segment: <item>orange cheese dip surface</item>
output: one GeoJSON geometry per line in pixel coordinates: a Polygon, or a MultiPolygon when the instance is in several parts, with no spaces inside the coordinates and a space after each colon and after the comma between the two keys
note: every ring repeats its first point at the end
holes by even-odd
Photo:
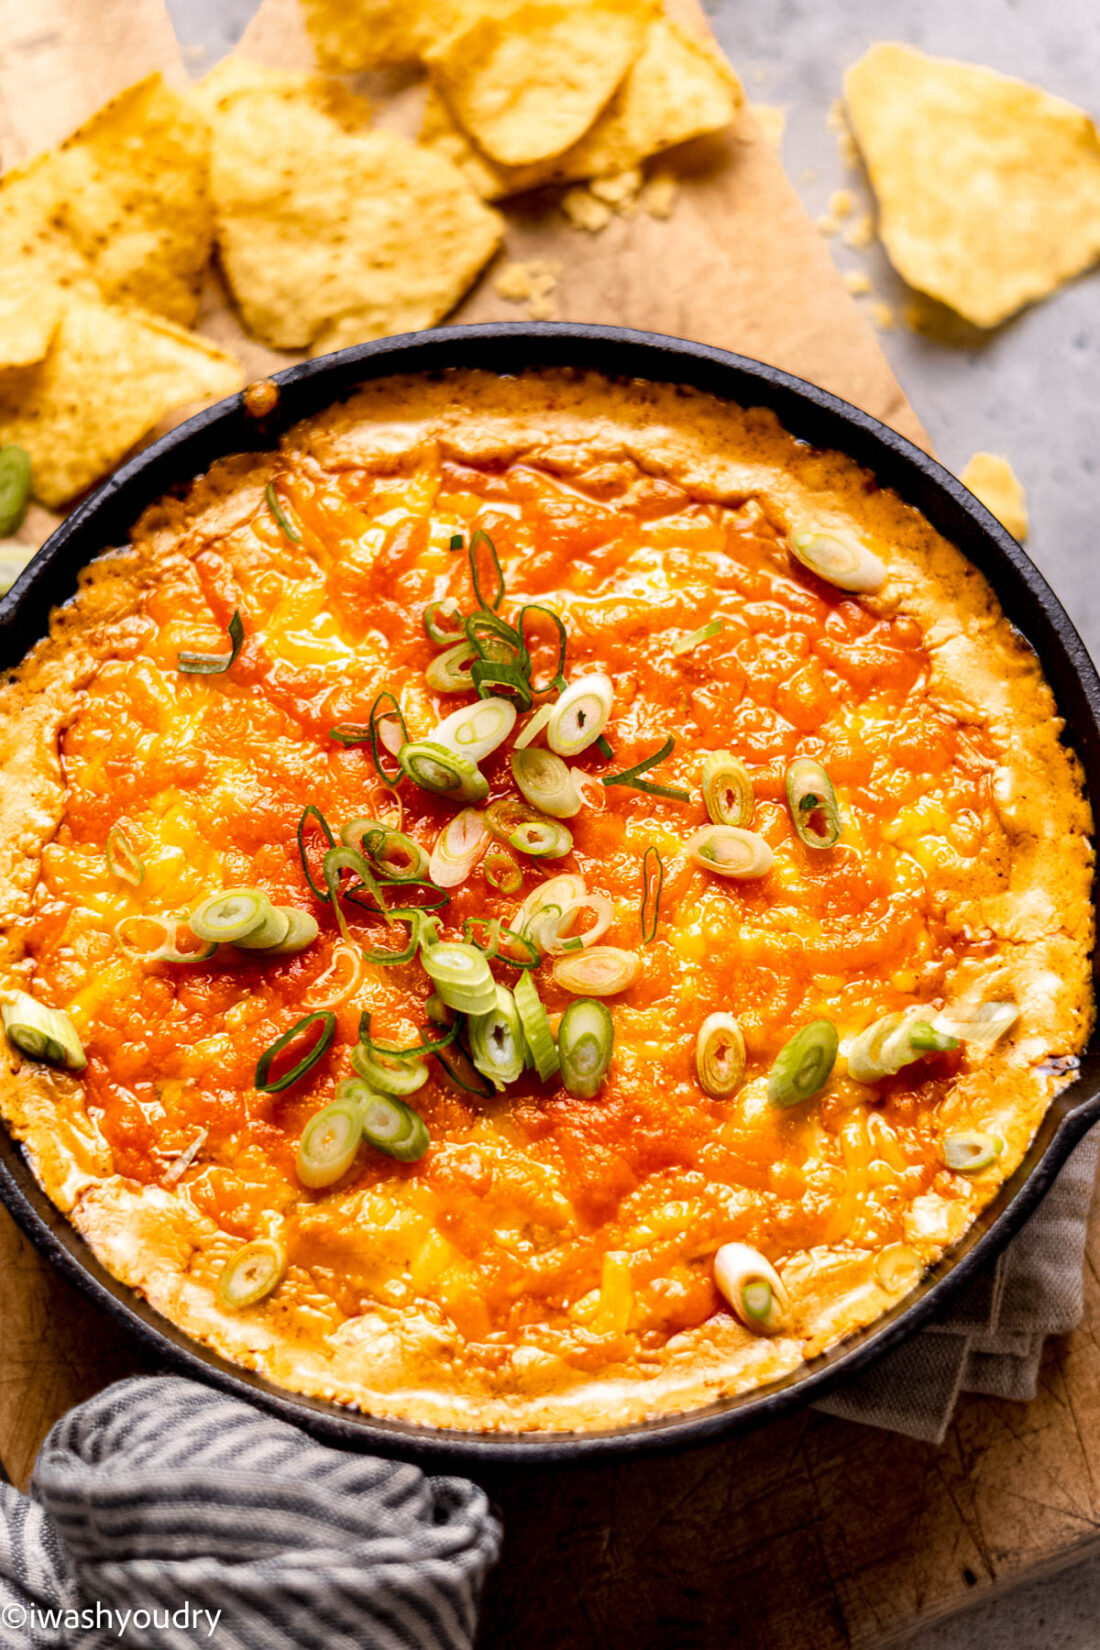
{"type": "MultiPolygon", "coordinates": [[[[814,1018],[829,1017],[845,1040],[890,1011],[945,1003],[955,971],[981,973],[1002,942],[992,927],[958,917],[959,892],[978,874],[995,890],[1008,885],[1011,844],[993,794],[999,755],[988,728],[934,690],[927,626],[889,601],[849,595],[809,573],[791,554],[783,513],[759,489],[717,500],[636,461],[570,467],[530,452],[457,456],[443,443],[380,466],[289,443],[268,472],[301,543],[287,539],[256,486],[221,522],[164,560],[77,696],[58,738],[66,801],[22,932],[37,997],[69,1013],[87,1050],[83,1100],[115,1174],[134,1188],[169,1188],[213,1236],[181,1264],[211,1283],[242,1242],[277,1234],[289,1258],[285,1282],[253,1314],[293,1345],[336,1346],[354,1323],[431,1323],[448,1350],[420,1381],[447,1383],[456,1361],[487,1389],[511,1390],[522,1346],[586,1376],[660,1359],[676,1336],[730,1315],[712,1277],[715,1250],[731,1240],[753,1246],[778,1269],[811,1252],[887,1254],[918,1276],[912,1208],[960,1203],[972,1219],[974,1181],[944,1166],[943,1112],[968,1065],[965,1048],[920,1059],[871,1090],[847,1076],[843,1057],[820,1095],[784,1110],[768,1104],[765,1078],[783,1043],[814,1018]],[[461,939],[467,917],[513,918],[522,899],[548,877],[574,870],[615,905],[605,942],[641,955],[638,981],[613,999],[614,1058],[594,1099],[579,1099],[530,1072],[490,1100],[459,1091],[438,1068],[410,1100],[431,1133],[427,1155],[404,1165],[366,1144],[336,1186],[309,1192],[294,1173],[301,1131],[347,1075],[363,1008],[378,1039],[416,1043],[432,986],[419,962],[353,970],[330,910],[309,889],[295,838],[303,808],[313,803],[333,826],[392,807],[366,744],[345,749],[328,734],[337,723],[364,723],[382,688],[400,700],[412,740],[474,696],[433,694],[423,672],[437,652],[422,626],[426,604],[453,595],[464,613],[476,606],[465,547],[480,527],[499,552],[508,619],[527,601],[554,607],[568,632],[567,676],[603,671],[614,683],[609,760],[591,745],[574,764],[596,778],[628,768],[675,735],[675,752],[647,778],[689,790],[687,803],[612,786],[568,821],[574,850],[552,861],[521,856],[522,892],[506,897],[476,867],[439,912],[443,939],[461,939]],[[127,915],[186,917],[204,894],[247,884],[317,917],[321,936],[299,955],[276,959],[224,945],[207,963],[142,963],[119,950],[114,928],[127,915]],[[755,786],[752,825],[776,856],[767,876],[734,882],[694,865],[684,844],[707,820],[700,785],[703,756],[719,749],[741,756],[755,786]],[[253,1078],[262,1051],[311,1009],[332,1006],[339,1022],[331,1050],[285,1093],[258,1093],[253,1078]],[[818,757],[834,781],[843,828],[838,845],[822,852],[799,841],[784,796],[784,770],[795,755],[818,757]],[[736,1015],[748,1050],[746,1081],[728,1100],[703,1093],[693,1065],[698,1026],[719,1009],[736,1015]],[[181,675],[178,650],[220,651],[235,608],[246,628],[240,658],[222,675],[181,675]],[[642,944],[642,856],[653,846],[665,866],[656,937],[642,944]],[[105,873],[107,834],[120,826],[146,867],[138,890],[105,873]],[[673,645],[718,616],[723,629],[682,654],[673,645]]],[[[454,808],[403,779],[403,829],[429,851],[454,808]]],[[[408,935],[344,901],[353,941],[400,950],[408,935]]],[[[516,793],[508,741],[480,764],[494,798],[516,793]]],[[[545,960],[533,974],[553,1025],[570,1000],[545,960]]],[[[545,625],[532,645],[536,675],[552,674],[556,648],[545,625]]],[[[519,972],[497,960],[496,979],[514,988],[519,972]]]]}

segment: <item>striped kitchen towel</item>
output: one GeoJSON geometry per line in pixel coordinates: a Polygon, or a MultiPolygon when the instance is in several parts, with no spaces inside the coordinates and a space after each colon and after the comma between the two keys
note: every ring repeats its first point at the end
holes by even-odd
{"type": "Polygon", "coordinates": [[[500,1528],[481,1489],[459,1478],[427,1477],[415,1466],[324,1447],[296,1428],[180,1377],[152,1377],[123,1381],[66,1415],[50,1432],[38,1456],[29,1499],[0,1484],[0,1647],[4,1650],[107,1650],[108,1645],[186,1650],[199,1644],[229,1650],[463,1650],[473,1644],[481,1586],[499,1551],[500,1528]]]}

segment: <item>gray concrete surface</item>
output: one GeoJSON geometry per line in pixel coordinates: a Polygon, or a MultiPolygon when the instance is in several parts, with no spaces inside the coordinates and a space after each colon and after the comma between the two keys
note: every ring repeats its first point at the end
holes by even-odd
{"type": "MultiPolygon", "coordinates": [[[[882,333],[882,344],[946,464],[957,471],[978,448],[1007,454],[1027,488],[1032,517],[1031,553],[1067,606],[1095,657],[1100,658],[1100,272],[1094,272],[985,337],[943,344],[900,328],[882,333]]],[[[875,39],[900,39],[937,53],[965,58],[1025,77],[1100,114],[1100,0],[750,0],[706,0],[715,29],[754,101],[789,106],[783,161],[812,216],[824,214],[835,188],[862,189],[861,180],[843,165],[826,115],[841,90],[843,70],[875,39]]],[[[918,1630],[909,1650],[1093,1650],[1100,1648],[1100,1559],[974,1608],[949,1623],[918,1630]]],[[[231,48],[255,7],[255,0],[168,0],[192,70],[199,72],[231,48]]],[[[878,296],[901,307],[907,294],[877,246],[861,254],[836,237],[831,242],[839,266],[868,271],[878,296]]]]}

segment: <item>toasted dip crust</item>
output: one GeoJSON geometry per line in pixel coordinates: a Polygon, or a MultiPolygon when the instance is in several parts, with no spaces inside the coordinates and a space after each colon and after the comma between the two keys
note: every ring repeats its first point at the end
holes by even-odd
{"type": "MultiPolygon", "coordinates": [[[[472,1430],[593,1429],[691,1408],[779,1376],[899,1300],[1015,1168],[1091,1024],[1090,809],[1040,667],[977,572],[918,515],[846,458],[797,445],[772,417],[667,387],[551,372],[512,380],[467,373],[380,382],[288,435],[278,454],[232,459],[144,516],[128,549],[101,558],[0,702],[2,981],[70,1014],[89,1058],[79,1077],[4,1052],[0,1104],[43,1184],[109,1269],[190,1334],[284,1386],[386,1415],[472,1430]],[[304,878],[294,833],[309,802],[338,824],[382,807],[368,750],[330,739],[333,724],[364,721],[383,686],[400,697],[412,740],[471,697],[431,693],[423,607],[449,593],[471,608],[468,566],[450,539],[482,527],[497,544],[508,600],[555,604],[569,633],[568,673],[604,671],[614,683],[610,760],[590,746],[576,766],[597,776],[627,769],[676,734],[676,751],[650,778],[690,791],[688,802],[614,786],[570,820],[572,854],[527,862],[521,895],[503,896],[475,868],[440,914],[448,938],[471,916],[510,917],[545,875],[575,870],[615,908],[606,941],[642,955],[639,979],[612,1002],[616,1051],[593,1100],[528,1077],[486,1101],[432,1079],[412,1099],[432,1134],[428,1155],[403,1164],[368,1147],[332,1189],[306,1191],[294,1171],[303,1126],[334,1094],[366,1006],[379,1036],[412,1042],[429,988],[420,965],[368,966],[345,998],[331,970],[338,932],[304,878]],[[185,916],[205,893],[242,884],[317,917],[320,939],[292,958],[223,949],[204,964],[140,963],[119,950],[113,930],[129,914],[185,916]],[[1020,1018],[988,1055],[963,1043],[869,1087],[848,1076],[842,1056],[854,1035],[888,1012],[994,1001],[1015,1002],[1020,1018]],[[753,826],[775,853],[769,874],[743,883],[707,874],[684,849],[706,819],[699,786],[704,753],[727,748],[744,759],[756,792],[753,826]],[[744,1328],[714,1287],[714,1251],[731,1241],[757,1249],[778,1270],[790,1307],[778,1333],[744,1328]],[[768,1105],[767,1072],[792,1032],[823,1015],[839,1028],[842,1057],[823,1092],[785,1110],[768,1105]],[[887,566],[887,583],[872,595],[847,595],[811,575],[790,553],[792,534],[856,530],[887,566]],[[257,1056],[300,1016],[331,1001],[339,1023],[333,1050],[289,1091],[262,1095],[252,1085],[257,1056]],[[824,762],[836,790],[844,834],[827,852],[802,845],[785,804],[784,769],[796,754],[824,762]],[[284,1243],[290,1265],[274,1294],[238,1313],[217,1304],[218,1277],[243,1242],[268,1234],[284,1243]],[[697,1027],[719,1010],[736,1014],[748,1049],[745,1082],[730,1099],[703,1094],[693,1065],[697,1027]],[[178,649],[221,651],[233,609],[245,619],[245,648],[224,675],[180,675],[178,649]],[[945,1167],[944,1133],[970,1129],[1004,1142],[999,1157],[977,1175],[945,1167]],[[641,856],[653,845],[666,868],[656,939],[641,946],[641,856]],[[146,865],[140,890],[109,874],[103,854],[118,825],[146,865]],[[288,540],[264,499],[270,481],[302,537],[288,540]],[[681,654],[673,645],[720,615],[722,632],[681,654]]],[[[429,851],[450,810],[405,782],[405,830],[429,851]]],[[[369,948],[398,940],[349,903],[351,934],[369,948]]],[[[481,763],[494,796],[514,791],[505,747],[481,763]]],[[[569,1002],[544,963],[534,976],[552,1018],[569,1002]]]]}

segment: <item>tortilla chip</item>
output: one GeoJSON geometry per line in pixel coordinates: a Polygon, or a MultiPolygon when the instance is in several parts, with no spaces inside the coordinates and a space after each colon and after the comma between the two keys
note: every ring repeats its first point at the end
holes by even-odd
{"type": "Polygon", "coordinates": [[[42,360],[47,352],[60,320],[64,299],[62,291],[18,262],[0,271],[0,368],[28,366],[42,360]]]}
{"type": "Polygon", "coordinates": [[[36,498],[51,507],[60,507],[109,471],[170,412],[186,402],[216,400],[238,388],[242,376],[233,358],[206,341],[158,317],[109,306],[98,299],[72,293],[65,298],[64,313],[48,353],[39,364],[0,371],[0,444],[16,443],[30,451],[36,498]]]}
{"type": "Polygon", "coordinates": [[[319,62],[323,68],[337,74],[417,62],[431,45],[483,13],[498,8],[489,0],[477,5],[476,0],[301,0],[304,19],[319,62]]]}
{"type": "Polygon", "coordinates": [[[664,149],[730,126],[742,103],[741,87],[725,60],[701,40],[664,18],[650,25],[644,49],[609,107],[583,139],[563,155],[534,167],[504,168],[495,165],[473,145],[454,120],[444,100],[433,87],[429,92],[420,141],[461,167],[472,184],[487,200],[504,197],[552,182],[569,182],[624,173],[664,149]]]}
{"type": "Polygon", "coordinates": [[[334,83],[317,76],[274,73],[220,98],[214,111],[211,179],[221,260],[247,328],[275,348],[311,348],[316,353],[366,339],[431,326],[454,307],[502,241],[500,216],[484,205],[455,166],[390,132],[366,130],[367,106],[334,83]]]}
{"type": "Polygon", "coordinates": [[[0,226],[7,264],[24,260],[40,276],[68,285],[92,278],[105,300],[137,305],[185,325],[195,319],[212,239],[212,216],[207,187],[208,138],[205,125],[187,99],[166,87],[157,74],[124,91],[60,146],[5,177],[0,187],[0,226]]]}
{"type": "Polygon", "coordinates": [[[428,56],[433,74],[458,122],[490,160],[508,166],[526,165],[557,156],[580,140],[610,101],[645,44],[647,26],[655,12],[650,0],[515,0],[503,13],[484,16],[432,48],[428,56]]]}
{"type": "Polygon", "coordinates": [[[980,451],[973,455],[961,473],[960,480],[1018,541],[1024,542],[1028,536],[1030,525],[1025,491],[1006,457],[980,451]]]}
{"type": "Polygon", "coordinates": [[[880,235],[897,270],[912,286],[939,299],[977,326],[992,327],[1092,264],[1100,254],[1100,140],[1087,113],[1035,87],[982,67],[929,57],[902,44],[878,44],[847,72],[845,83],[848,112],[879,203],[880,235]]]}

